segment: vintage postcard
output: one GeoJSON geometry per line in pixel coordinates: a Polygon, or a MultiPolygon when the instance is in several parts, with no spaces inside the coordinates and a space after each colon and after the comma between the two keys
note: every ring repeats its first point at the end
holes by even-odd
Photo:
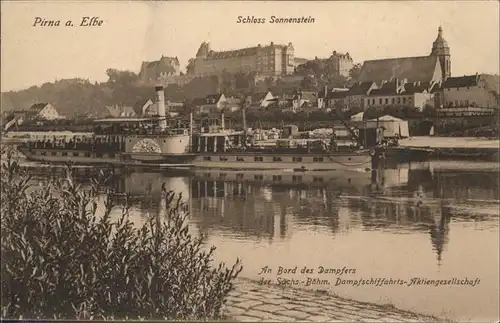
{"type": "Polygon", "coordinates": [[[155,320],[353,322],[497,322],[499,318],[499,122],[499,1],[59,1],[1,1],[1,307],[2,319],[155,320]]]}

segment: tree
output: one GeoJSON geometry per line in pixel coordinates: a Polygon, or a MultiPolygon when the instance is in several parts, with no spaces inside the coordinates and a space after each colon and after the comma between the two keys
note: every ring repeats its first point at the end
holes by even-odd
{"type": "Polygon", "coordinates": [[[305,90],[316,90],[318,86],[318,82],[316,78],[313,76],[305,76],[303,80],[301,82],[301,88],[303,88],[305,90]]]}
{"type": "Polygon", "coordinates": [[[134,85],[138,82],[139,78],[138,75],[133,72],[129,71],[122,71],[115,69],[110,68],[106,70],[106,73],[108,77],[108,84],[121,86],[134,85]]]}
{"type": "Polygon", "coordinates": [[[30,178],[23,175],[11,153],[7,151],[7,160],[2,162],[1,189],[2,314],[2,318],[69,319],[101,319],[123,320],[127,318],[182,320],[220,319],[222,307],[233,286],[232,282],[242,270],[239,260],[229,269],[223,264],[213,268],[215,246],[206,250],[203,236],[195,237],[190,234],[186,222],[188,207],[172,192],[163,192],[166,203],[166,216],[164,220],[153,216],[142,226],[136,227],[127,215],[133,201],[128,195],[123,208],[118,205],[112,188],[108,186],[102,213],[98,212],[97,197],[104,187],[99,186],[100,179],[113,178],[113,174],[101,171],[95,175],[93,185],[85,190],[76,181],[71,168],[67,169],[66,177],[44,183],[43,189],[30,185],[30,178]],[[111,213],[115,208],[124,210],[117,220],[112,220],[111,213]]]}
{"type": "Polygon", "coordinates": [[[325,85],[331,87],[342,88],[347,86],[348,80],[345,76],[341,75],[329,75],[324,82],[322,82],[321,90],[325,85]]]}

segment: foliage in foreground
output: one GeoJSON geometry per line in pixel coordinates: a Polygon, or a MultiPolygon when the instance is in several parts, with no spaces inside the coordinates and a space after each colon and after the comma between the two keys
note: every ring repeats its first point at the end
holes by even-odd
{"type": "Polygon", "coordinates": [[[216,319],[221,317],[222,305],[233,287],[232,282],[242,270],[239,259],[230,270],[222,264],[217,267],[212,267],[214,247],[204,252],[203,237],[191,237],[186,222],[186,206],[171,192],[166,192],[167,214],[166,219],[152,219],[140,228],[136,228],[128,218],[129,206],[124,206],[119,220],[113,221],[110,215],[112,209],[116,207],[110,190],[106,193],[104,214],[100,217],[95,199],[98,194],[98,185],[93,185],[91,189],[84,189],[75,183],[70,174],[65,178],[48,182],[46,188],[33,190],[28,178],[22,174],[17,163],[9,157],[2,167],[1,181],[2,309],[2,318],[37,318],[118,319],[122,318],[167,319],[216,319]]]}

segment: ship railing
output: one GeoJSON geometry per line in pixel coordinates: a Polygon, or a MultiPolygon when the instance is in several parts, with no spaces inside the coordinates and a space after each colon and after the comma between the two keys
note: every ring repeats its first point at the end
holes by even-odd
{"type": "Polygon", "coordinates": [[[66,143],[37,142],[31,142],[22,147],[32,149],[38,149],[61,150],[78,150],[82,151],[103,152],[119,152],[124,150],[124,144],[117,142],[104,142],[98,143],[98,142],[66,143]]]}

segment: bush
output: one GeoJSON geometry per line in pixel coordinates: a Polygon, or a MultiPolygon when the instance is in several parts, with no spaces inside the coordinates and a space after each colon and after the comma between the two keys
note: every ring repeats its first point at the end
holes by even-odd
{"type": "Polygon", "coordinates": [[[215,246],[204,252],[204,237],[191,237],[186,223],[187,207],[171,192],[165,192],[167,201],[166,220],[152,219],[139,228],[135,228],[128,216],[131,203],[126,203],[117,222],[111,219],[110,212],[116,207],[112,190],[105,193],[105,209],[101,217],[98,213],[96,198],[99,193],[98,180],[87,190],[75,183],[68,167],[66,178],[47,181],[42,190],[31,185],[29,177],[22,173],[16,161],[9,155],[3,164],[1,177],[2,318],[113,319],[141,318],[148,319],[221,319],[221,309],[233,286],[232,282],[243,269],[238,259],[231,269],[222,264],[213,268],[213,254],[215,246]]]}

